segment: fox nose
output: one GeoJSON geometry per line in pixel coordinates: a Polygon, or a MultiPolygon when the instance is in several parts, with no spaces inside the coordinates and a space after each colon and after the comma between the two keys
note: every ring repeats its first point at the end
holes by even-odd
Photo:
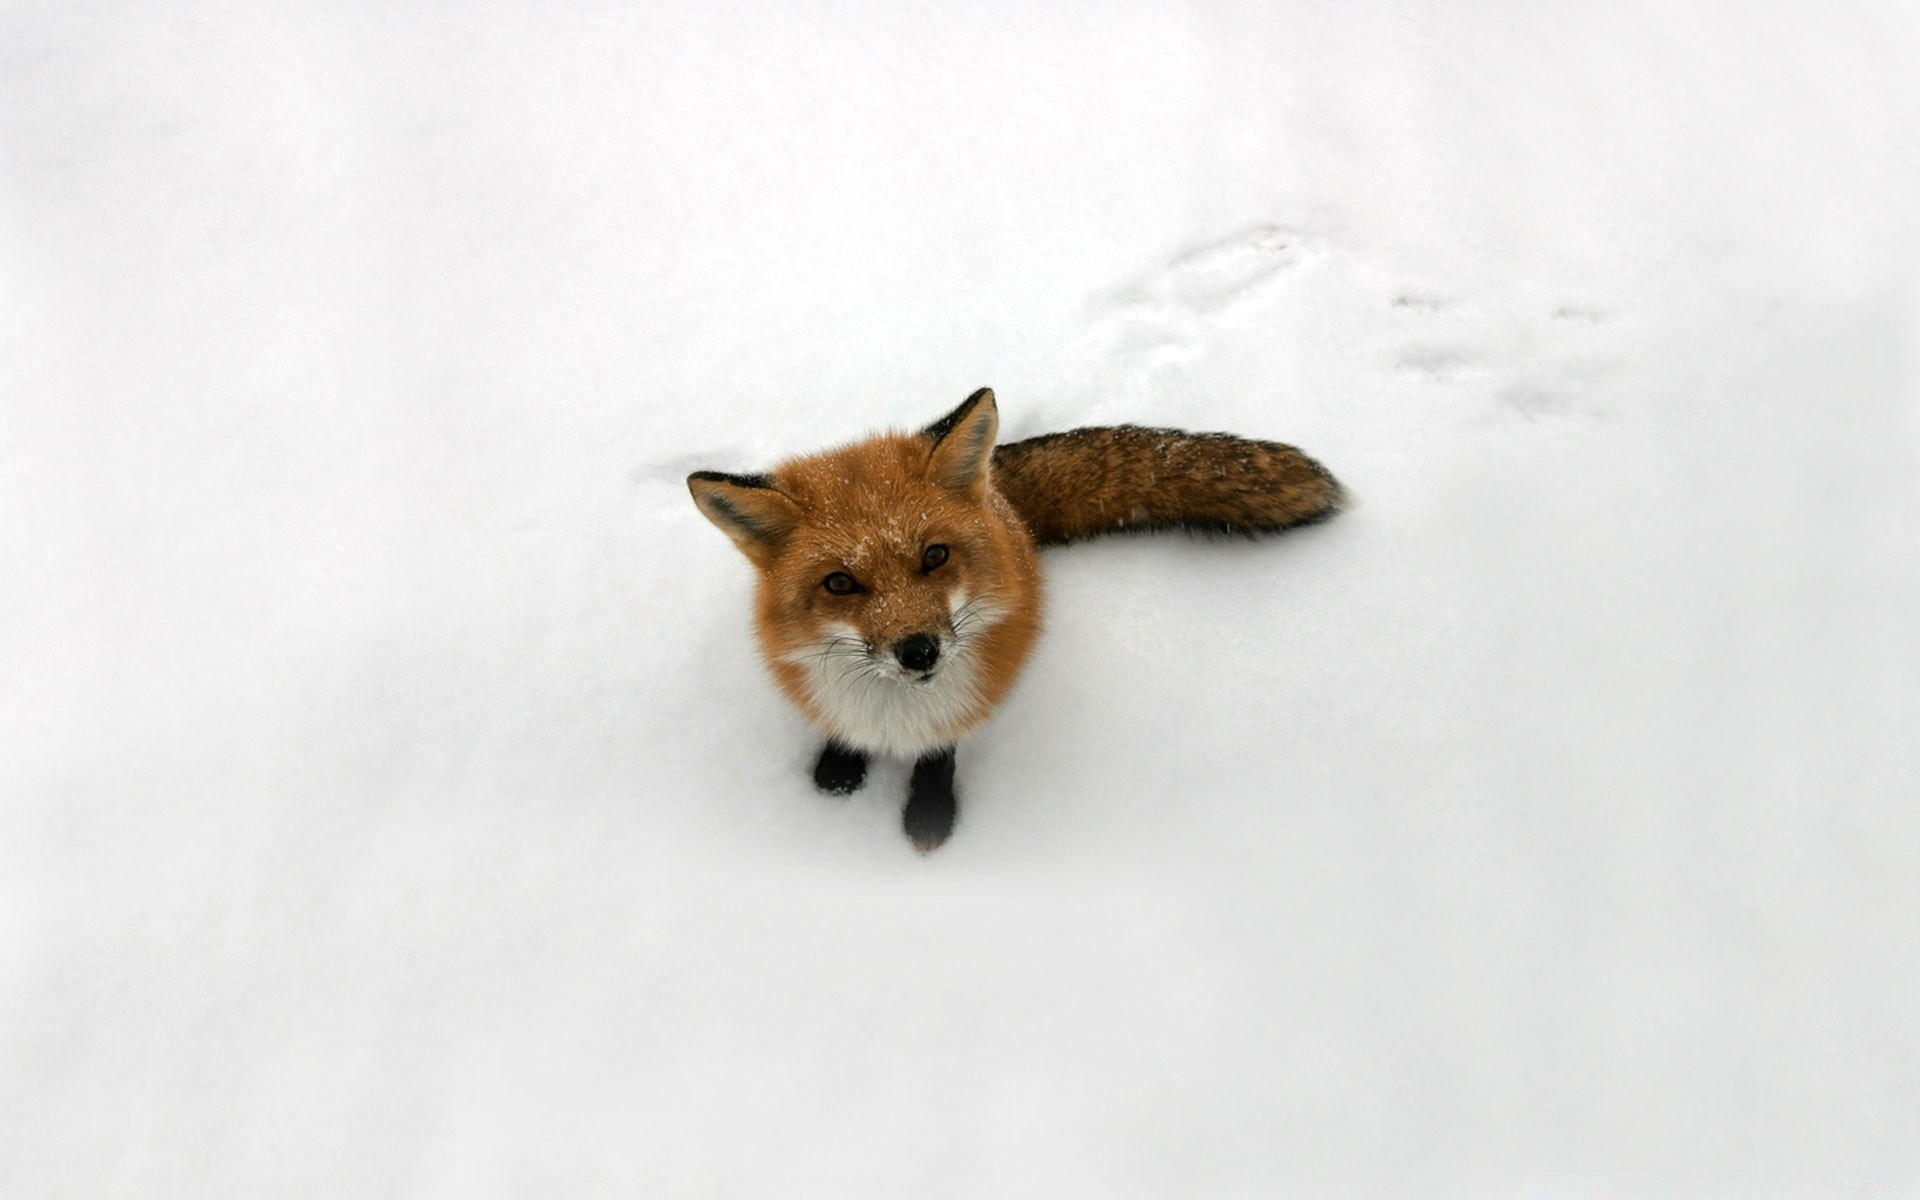
{"type": "Polygon", "coordinates": [[[923,672],[932,668],[939,657],[939,645],[935,639],[925,634],[913,634],[897,642],[893,648],[894,655],[903,666],[910,670],[923,672]]]}

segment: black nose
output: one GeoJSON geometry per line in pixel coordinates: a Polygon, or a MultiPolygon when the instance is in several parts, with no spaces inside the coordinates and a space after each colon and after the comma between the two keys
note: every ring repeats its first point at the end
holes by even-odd
{"type": "Polygon", "coordinates": [[[913,634],[899,641],[893,648],[893,652],[900,663],[909,670],[926,671],[933,667],[939,656],[939,645],[935,639],[925,634],[913,634]]]}

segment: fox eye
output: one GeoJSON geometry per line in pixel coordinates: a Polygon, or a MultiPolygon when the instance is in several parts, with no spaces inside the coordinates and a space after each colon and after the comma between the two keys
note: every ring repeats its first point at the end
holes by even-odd
{"type": "Polygon", "coordinates": [[[949,557],[949,548],[943,544],[935,544],[927,547],[923,554],[922,566],[923,572],[931,572],[947,562],[949,557]]]}
{"type": "Polygon", "coordinates": [[[828,592],[835,595],[848,595],[860,590],[857,583],[848,573],[835,571],[824,578],[823,585],[828,592]]]}

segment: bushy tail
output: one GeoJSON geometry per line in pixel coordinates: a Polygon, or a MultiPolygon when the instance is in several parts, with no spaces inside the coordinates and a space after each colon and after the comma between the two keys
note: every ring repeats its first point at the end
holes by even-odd
{"type": "Polygon", "coordinates": [[[1246,535],[1274,532],[1327,520],[1340,510],[1344,491],[1328,470],[1293,446],[1217,433],[1198,433],[1124,425],[1080,429],[997,446],[993,454],[993,480],[1029,527],[1037,544],[1061,544],[1112,532],[1167,529],[1246,535]]]}

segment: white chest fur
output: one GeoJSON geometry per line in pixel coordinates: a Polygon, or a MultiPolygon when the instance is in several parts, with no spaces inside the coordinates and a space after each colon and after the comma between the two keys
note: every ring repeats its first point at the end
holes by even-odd
{"type": "Polygon", "coordinates": [[[911,759],[950,746],[986,716],[977,641],[1004,613],[997,604],[955,597],[951,633],[941,637],[938,664],[926,677],[904,669],[886,648],[868,644],[851,625],[830,625],[820,643],[789,655],[787,660],[803,670],[809,697],[832,737],[861,751],[911,759]]]}

